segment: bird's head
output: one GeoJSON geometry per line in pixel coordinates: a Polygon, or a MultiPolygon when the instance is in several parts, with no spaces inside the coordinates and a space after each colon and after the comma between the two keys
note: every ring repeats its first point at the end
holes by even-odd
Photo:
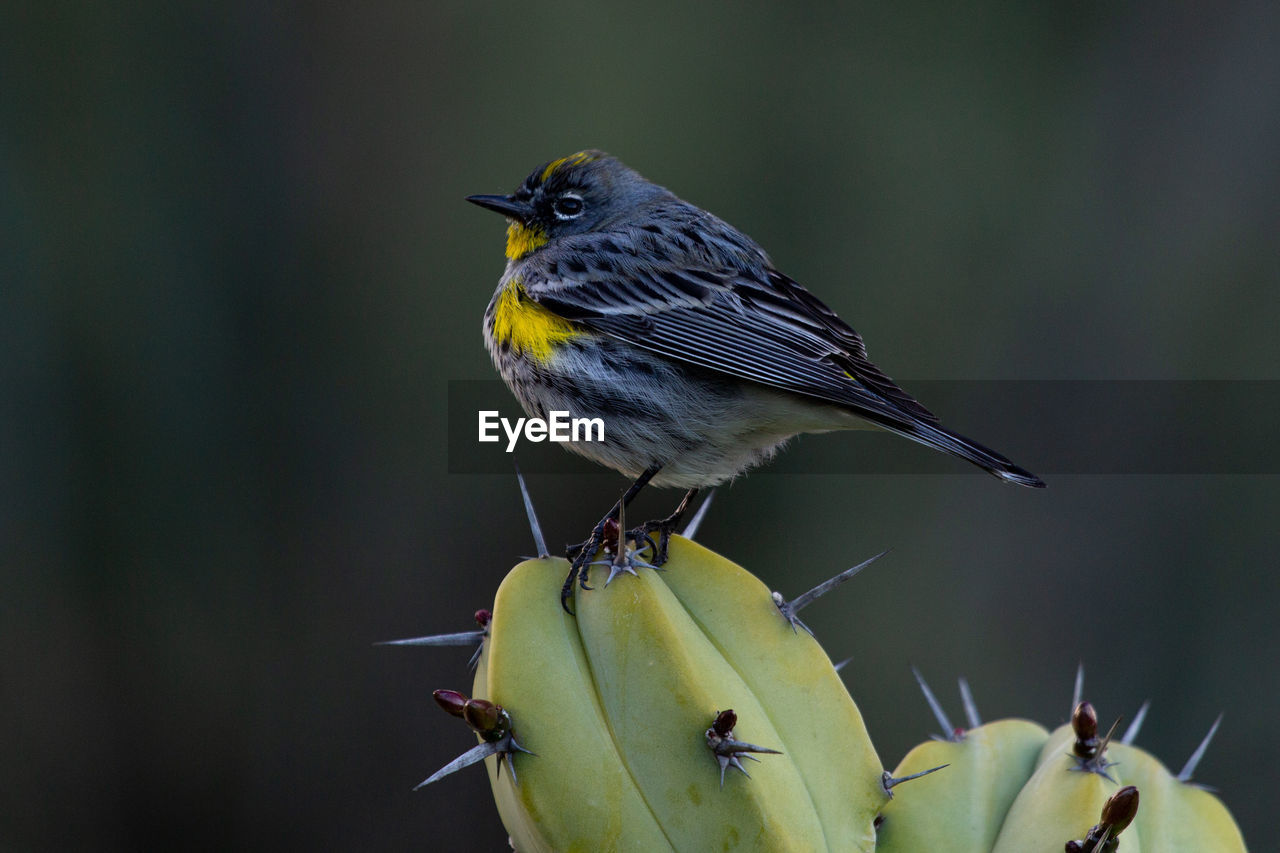
{"type": "Polygon", "coordinates": [[[584,150],[537,167],[511,195],[475,195],[467,197],[468,201],[506,216],[510,221],[507,239],[507,258],[517,260],[559,238],[607,228],[651,200],[670,197],[666,190],[650,182],[615,158],[600,151],[584,150]]]}

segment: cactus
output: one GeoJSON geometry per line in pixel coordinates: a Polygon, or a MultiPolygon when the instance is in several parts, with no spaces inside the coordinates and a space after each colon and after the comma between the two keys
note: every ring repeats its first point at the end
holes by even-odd
{"type": "Polygon", "coordinates": [[[563,559],[540,559],[522,562],[504,579],[495,602],[490,636],[480,656],[473,692],[509,710],[522,743],[538,757],[515,755],[518,777],[499,771],[497,755],[486,761],[502,818],[518,850],[637,849],[874,850],[873,820],[889,797],[882,783],[883,771],[859,714],[827,656],[809,634],[795,632],[764,586],[744,570],[688,540],[675,537],[664,573],[646,570],[577,597],[577,617],[566,614],[548,593],[569,568],[563,559]],[[767,752],[748,772],[740,759],[767,752]],[[744,771],[725,778],[726,767],[744,771]],[[737,725],[721,714],[732,709],[737,725]]]}
{"type": "Polygon", "coordinates": [[[1194,850],[1203,853],[1238,853],[1246,848],[1236,825],[1217,797],[1186,783],[1202,748],[1177,778],[1152,757],[1131,744],[1146,708],[1119,743],[1112,743],[1111,734],[1100,736],[1097,712],[1088,701],[1079,701],[1080,680],[1071,722],[1051,732],[1025,720],[1003,720],[982,725],[972,710],[969,730],[952,728],[925,683],[920,683],[948,738],[924,742],[909,752],[894,773],[902,774],[941,760],[950,764],[947,770],[921,782],[885,807],[877,850],[883,853],[930,850],[982,853],[1117,853],[1194,850]]]}
{"type": "Polygon", "coordinates": [[[954,728],[918,672],[916,676],[945,734],[911,749],[892,774],[884,772],[859,713],[832,664],[798,616],[799,610],[857,573],[870,559],[789,602],[742,568],[685,538],[673,537],[664,570],[653,570],[617,531],[606,582],[575,599],[576,614],[565,611],[555,593],[569,563],[549,556],[522,480],[521,485],[540,557],[518,564],[501,584],[492,609],[476,612],[480,630],[397,641],[397,645],[477,645],[472,698],[453,690],[435,691],[437,704],[473,729],[479,743],[422,783],[427,784],[483,760],[503,823],[516,851],[601,850],[752,850],[953,851],[957,853],[1134,853],[1181,850],[1233,853],[1246,850],[1239,830],[1220,800],[1188,782],[1209,737],[1177,776],[1133,744],[1146,706],[1118,743],[1100,732],[1096,710],[1080,698],[1083,677],[1078,678],[1071,722],[1053,732],[1019,718],[982,724],[966,683],[960,682],[968,726],[954,728]],[[921,777],[900,795],[893,796],[896,784],[921,777]]]}

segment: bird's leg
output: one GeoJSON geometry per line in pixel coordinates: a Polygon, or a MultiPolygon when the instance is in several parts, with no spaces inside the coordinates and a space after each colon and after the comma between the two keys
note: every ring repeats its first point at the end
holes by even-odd
{"type": "Polygon", "coordinates": [[[668,547],[671,534],[680,523],[687,510],[700,490],[696,487],[688,490],[672,514],[661,520],[647,522],[629,532],[627,537],[634,540],[638,547],[645,538],[652,544],[651,533],[657,532],[659,534],[652,562],[655,567],[661,567],[668,560],[668,547]]]}
{"type": "Polygon", "coordinates": [[[622,497],[595,526],[585,542],[568,547],[566,554],[573,561],[561,591],[561,603],[566,612],[572,613],[567,603],[576,579],[583,590],[591,589],[587,582],[588,578],[588,562],[602,543],[605,526],[611,521],[616,521],[622,508],[630,503],[658,472],[661,468],[661,464],[655,464],[647,468],[627,490],[622,497]]]}

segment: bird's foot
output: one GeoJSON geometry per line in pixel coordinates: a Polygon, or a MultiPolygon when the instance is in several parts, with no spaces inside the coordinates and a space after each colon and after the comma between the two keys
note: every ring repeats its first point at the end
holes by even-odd
{"type": "Polygon", "coordinates": [[[629,532],[628,537],[637,542],[646,541],[653,545],[652,534],[657,533],[658,537],[652,560],[655,568],[663,566],[668,558],[668,550],[670,538],[680,524],[682,519],[697,493],[698,489],[690,489],[672,514],[664,519],[647,522],[629,532]]]}
{"type": "Polygon", "coordinates": [[[606,565],[611,569],[605,583],[606,588],[618,574],[627,573],[637,577],[636,568],[647,568],[660,570],[660,566],[642,560],[639,555],[647,550],[656,554],[657,546],[641,527],[624,533],[618,523],[611,521],[605,525],[604,536],[604,553],[610,557],[588,563],[587,566],[606,565]],[[629,542],[634,543],[635,547],[628,547],[629,542]]]}

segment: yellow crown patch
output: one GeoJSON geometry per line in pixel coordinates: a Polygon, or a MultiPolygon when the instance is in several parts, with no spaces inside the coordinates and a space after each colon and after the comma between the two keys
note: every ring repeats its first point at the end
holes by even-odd
{"type": "Polygon", "coordinates": [[[591,152],[585,151],[581,151],[574,154],[553,161],[546,166],[542,172],[541,179],[544,182],[553,174],[561,168],[575,166],[596,160],[598,156],[591,152]]]}

